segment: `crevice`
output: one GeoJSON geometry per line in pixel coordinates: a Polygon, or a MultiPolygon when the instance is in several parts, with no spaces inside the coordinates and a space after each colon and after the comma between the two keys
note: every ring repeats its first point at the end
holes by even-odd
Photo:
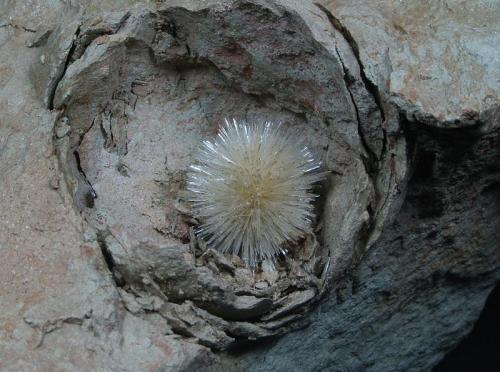
{"type": "Polygon", "coordinates": [[[108,268],[111,273],[113,273],[113,270],[115,266],[115,262],[106,242],[106,236],[108,235],[106,231],[98,231],[97,234],[97,242],[101,250],[103,257],[108,268]]]}
{"type": "Polygon", "coordinates": [[[71,63],[71,57],[76,49],[77,43],[76,41],[80,33],[80,25],[76,30],[73,36],[73,40],[70,48],[67,54],[65,59],[63,68],[60,74],[55,79],[48,98],[48,109],[53,111],[54,107],[54,101],[55,93],[59,84],[65,75],[68,67],[71,63]]]}
{"type": "Polygon", "coordinates": [[[113,113],[110,109],[109,117],[108,122],[109,120],[109,131],[110,143],[110,147],[116,147],[115,138],[114,139],[113,128],[113,113]]]}
{"type": "Polygon", "coordinates": [[[118,26],[117,27],[112,33],[115,34],[119,32],[121,28],[125,25],[126,21],[130,18],[131,13],[128,10],[125,15],[123,17],[119,22],[118,26]]]}
{"type": "Polygon", "coordinates": [[[85,173],[82,168],[79,153],[76,149],[75,151],[74,149],[73,154],[75,158],[77,169],[81,174],[84,180],[88,186],[89,188],[88,192],[85,195],[85,204],[87,208],[93,208],[95,204],[94,200],[97,198],[97,194],[88,180],[85,173]]]}
{"type": "Polygon", "coordinates": [[[68,66],[80,58],[84,53],[87,47],[97,38],[104,35],[108,35],[115,34],[119,29],[123,27],[130,15],[128,12],[122,19],[119,24],[116,30],[105,31],[97,33],[94,35],[84,44],[79,43],[79,38],[81,31],[81,26],[78,26],[73,36],[73,40],[70,48],[67,54],[65,59],[63,68],[60,74],[54,80],[53,86],[49,94],[48,101],[48,109],[53,111],[54,107],[54,99],[55,93],[60,82],[64,77],[67,70],[68,66]],[[75,59],[75,53],[78,47],[81,47],[77,54],[75,59]]]}
{"type": "Polygon", "coordinates": [[[103,124],[103,120],[101,119],[100,118],[99,123],[100,131],[102,136],[104,140],[104,144],[107,144],[108,142],[108,135],[105,129],[103,124]]]}
{"type": "Polygon", "coordinates": [[[53,319],[49,319],[44,321],[39,321],[23,317],[24,322],[30,327],[39,331],[40,332],[40,336],[37,343],[34,347],[35,350],[43,346],[44,341],[46,335],[51,333],[62,328],[66,324],[82,326],[85,320],[91,318],[91,311],[80,317],[76,316],[71,316],[60,318],[53,319]]]}
{"type": "Polygon", "coordinates": [[[123,26],[126,22],[130,15],[130,12],[127,12],[121,19],[116,27],[110,26],[106,28],[94,28],[91,26],[83,31],[81,34],[77,35],[78,38],[75,37],[76,43],[76,48],[70,59],[70,63],[74,63],[74,62],[82,57],[86,50],[94,41],[100,37],[107,35],[112,35],[117,33],[123,26]]]}
{"type": "Polygon", "coordinates": [[[38,31],[21,25],[18,25],[12,22],[8,22],[10,23],[2,24],[1,23],[0,28],[10,27],[21,30],[26,32],[35,33],[38,31]]]}
{"type": "Polygon", "coordinates": [[[84,200],[86,208],[93,208],[95,204],[94,200],[98,197],[96,192],[88,178],[82,166],[79,152],[79,148],[86,134],[91,130],[95,123],[95,119],[94,119],[88,129],[82,134],[81,134],[77,145],[73,150],[73,154],[77,170],[81,176],[81,178],[86,185],[87,185],[88,189],[84,196],[85,200],[84,200]]]}
{"type": "Polygon", "coordinates": [[[331,12],[322,5],[318,3],[314,4],[324,12],[335,29],[337,29],[343,36],[350,46],[358,63],[360,67],[360,74],[364,84],[366,88],[373,97],[378,108],[381,114],[382,121],[385,121],[385,113],[381,102],[381,98],[380,93],[376,85],[369,79],[367,77],[364,71],[364,67],[359,54],[359,48],[355,40],[348,29],[343,25],[339,19],[334,16],[331,12]]]}
{"type": "MultiPolygon", "coordinates": [[[[360,68],[360,75],[363,83],[366,89],[372,96],[381,115],[382,122],[384,123],[386,119],[379,90],[375,84],[366,76],[364,67],[359,54],[359,48],[357,43],[348,29],[343,25],[341,21],[330,12],[326,7],[318,3],[314,3],[327,17],[334,28],[341,33],[344,38],[351,48],[360,68]]],[[[382,155],[386,152],[387,138],[386,130],[382,127],[383,135],[382,155]]]]}
{"type": "MultiPolygon", "coordinates": [[[[359,72],[363,85],[367,92],[371,95],[380,114],[382,124],[381,128],[383,136],[382,141],[381,156],[380,160],[386,157],[387,147],[387,132],[384,126],[386,119],[386,115],[384,111],[381,97],[378,88],[366,75],[364,67],[359,54],[359,46],[350,32],[342,23],[339,19],[332,14],[328,9],[321,4],[314,3],[326,16],[332,25],[344,38],[350,47],[357,62],[359,67],[359,72]]],[[[378,158],[368,145],[363,132],[359,112],[353,94],[350,88],[353,79],[345,65],[336,45],[335,50],[344,71],[344,80],[352,102],[356,112],[356,117],[358,124],[358,130],[361,141],[368,154],[368,159],[362,156],[361,159],[363,161],[365,169],[372,182],[375,189],[375,200],[377,204],[382,205],[377,210],[381,210],[385,207],[390,195],[386,193],[384,200],[380,204],[380,194],[376,187],[377,169],[378,158]]],[[[377,212],[374,208],[368,208],[369,216],[369,221],[365,225],[361,234],[360,240],[363,241],[365,248],[368,243],[376,224],[375,220],[375,216],[377,212]]],[[[394,154],[387,154],[390,156],[391,182],[393,182],[394,175],[394,154]]]]}
{"type": "MultiPolygon", "coordinates": [[[[360,155],[366,172],[374,184],[374,176],[376,172],[377,158],[367,143],[361,127],[361,121],[358,108],[355,101],[354,96],[350,88],[353,78],[349,73],[339,52],[335,45],[335,52],[336,52],[342,67],[344,74],[343,76],[346,88],[348,92],[355,111],[359,136],[362,144],[367,154],[367,156],[360,155]]],[[[361,247],[366,247],[372,232],[375,225],[374,214],[374,210],[368,205],[369,220],[365,225],[364,223],[362,230],[359,235],[358,242],[360,243],[355,250],[360,257],[364,249],[361,247]]],[[[357,261],[361,258],[359,257],[356,261],[357,261]]]]}
{"type": "Polygon", "coordinates": [[[361,125],[361,120],[358,107],[355,101],[354,96],[350,88],[353,77],[349,73],[339,52],[335,45],[335,51],[338,57],[342,67],[343,71],[343,76],[346,88],[349,94],[351,101],[355,111],[356,118],[359,136],[363,146],[368,156],[368,158],[361,156],[365,168],[368,174],[372,175],[375,170],[376,157],[375,155],[369,146],[364,136],[363,131],[361,125]]]}
{"type": "MultiPolygon", "coordinates": [[[[244,339],[240,339],[231,344],[225,351],[228,354],[234,357],[243,356],[243,355],[251,353],[252,351],[256,352],[264,350],[269,349],[275,344],[280,337],[276,335],[270,335],[272,336],[262,337],[257,340],[244,339]]],[[[226,332],[229,336],[234,337],[229,333],[226,332]]]]}

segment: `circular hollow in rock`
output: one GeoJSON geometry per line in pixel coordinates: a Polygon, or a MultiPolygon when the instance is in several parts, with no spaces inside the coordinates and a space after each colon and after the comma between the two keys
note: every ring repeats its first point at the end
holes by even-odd
{"type": "Polygon", "coordinates": [[[129,310],[136,313],[156,310],[166,319],[174,332],[198,339],[200,343],[219,350],[240,339],[256,339],[286,332],[321,297],[335,247],[343,250],[359,231],[372,190],[359,157],[363,153],[354,110],[343,80],[343,70],[339,60],[314,38],[302,19],[295,13],[275,5],[265,6],[243,1],[223,9],[213,8],[191,11],[181,8],[168,8],[158,12],[143,11],[128,15],[109,15],[98,22],[90,19],[81,25],[67,69],[55,92],[54,108],[65,109],[64,123],[71,127],[70,136],[56,140],[67,181],[87,223],[97,231],[97,237],[129,310]],[[181,197],[185,185],[186,171],[201,140],[213,136],[226,117],[252,121],[274,121],[295,128],[311,148],[337,176],[331,176],[323,186],[316,234],[306,237],[276,271],[250,272],[237,257],[227,257],[205,247],[193,234],[193,221],[181,197]],[[120,27],[111,27],[116,19],[120,19],[120,27]],[[352,197],[352,184],[358,188],[352,197]]]}

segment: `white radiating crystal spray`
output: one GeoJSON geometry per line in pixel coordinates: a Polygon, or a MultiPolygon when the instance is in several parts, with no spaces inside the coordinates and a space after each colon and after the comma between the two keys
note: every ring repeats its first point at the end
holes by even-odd
{"type": "Polygon", "coordinates": [[[310,231],[313,218],[313,207],[311,203],[316,196],[311,191],[313,184],[322,179],[324,175],[318,171],[321,165],[306,146],[301,145],[297,135],[271,122],[252,124],[226,120],[225,125],[219,131],[215,139],[211,141],[205,140],[196,156],[194,164],[190,166],[187,188],[194,215],[202,222],[196,233],[211,246],[224,253],[238,254],[250,267],[255,268],[260,262],[267,261],[273,263],[280,254],[285,254],[283,243],[289,241],[295,241],[310,231]]]}

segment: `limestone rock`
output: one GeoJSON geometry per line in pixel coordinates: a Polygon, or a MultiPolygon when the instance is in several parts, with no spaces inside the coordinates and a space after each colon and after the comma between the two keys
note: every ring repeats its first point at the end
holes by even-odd
{"type": "Polygon", "coordinates": [[[500,133],[498,4],[487,0],[443,2],[351,1],[246,0],[168,1],[83,1],[78,2],[32,1],[30,7],[9,0],[0,5],[0,351],[0,370],[229,370],[276,371],[299,370],[428,370],[470,330],[490,290],[500,279],[500,133]],[[274,271],[252,273],[235,257],[227,257],[208,248],[193,235],[194,220],[183,198],[185,173],[199,140],[213,135],[225,117],[280,121],[299,130],[330,172],[321,189],[315,232],[296,245],[274,271]]]}

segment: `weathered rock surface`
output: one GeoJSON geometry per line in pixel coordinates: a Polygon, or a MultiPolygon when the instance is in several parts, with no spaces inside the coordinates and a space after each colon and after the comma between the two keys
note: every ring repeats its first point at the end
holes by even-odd
{"type": "Polygon", "coordinates": [[[498,51],[500,6],[492,2],[403,3],[396,1],[322,1],[322,5],[299,1],[232,1],[100,2],[86,0],[76,5],[38,1],[29,7],[8,1],[0,6],[0,261],[0,370],[283,370],[429,369],[468,332],[500,274],[500,71],[498,51]],[[253,120],[274,119],[299,129],[332,174],[323,187],[315,236],[308,237],[275,272],[250,273],[238,260],[206,249],[192,234],[193,221],[182,198],[184,175],[197,142],[213,133],[226,116],[253,120]],[[242,353],[247,342],[259,345],[273,335],[272,341],[242,353]]]}
{"type": "Polygon", "coordinates": [[[308,327],[280,339],[235,361],[241,369],[256,371],[289,370],[428,370],[471,329],[489,293],[499,278],[500,242],[500,141],[499,110],[500,72],[497,45],[500,40],[498,21],[500,6],[493,2],[418,2],[324,1],[322,9],[330,13],[333,25],[343,33],[358,56],[366,77],[378,90],[382,107],[395,106],[400,115],[397,126],[405,133],[411,170],[409,181],[399,185],[401,193],[406,194],[404,203],[380,237],[355,268],[343,287],[337,284],[336,293],[310,314],[308,327]]]}

